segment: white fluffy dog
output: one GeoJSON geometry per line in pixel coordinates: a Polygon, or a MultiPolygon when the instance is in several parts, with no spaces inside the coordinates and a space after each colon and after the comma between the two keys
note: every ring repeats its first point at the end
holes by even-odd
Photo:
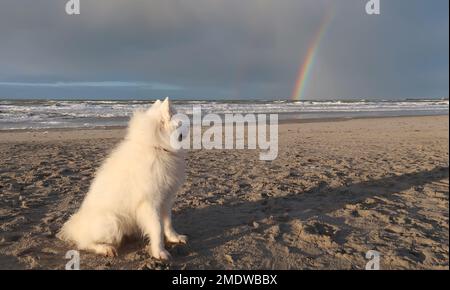
{"type": "Polygon", "coordinates": [[[157,259],[169,259],[170,255],[164,247],[164,237],[170,243],[186,243],[187,237],[179,234],[173,229],[171,217],[171,209],[175,196],[185,177],[185,165],[184,156],[181,150],[176,150],[171,144],[171,135],[178,134],[176,138],[180,141],[185,137],[178,130],[179,123],[171,119],[174,112],[167,97],[163,102],[157,101],[146,111],[136,111],[130,121],[126,137],[104,162],[98,171],[80,208],[64,225],[58,234],[58,238],[75,243],[79,249],[92,251],[98,254],[109,256],[117,256],[117,249],[124,235],[131,235],[137,232],[141,232],[150,239],[150,254],[157,259]]]}

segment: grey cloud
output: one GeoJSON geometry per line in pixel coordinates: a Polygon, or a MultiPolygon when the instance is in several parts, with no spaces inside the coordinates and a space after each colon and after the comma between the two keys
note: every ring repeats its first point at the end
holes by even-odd
{"type": "Polygon", "coordinates": [[[200,98],[204,97],[237,98],[289,98],[296,79],[298,68],[323,17],[328,10],[334,10],[334,17],[321,42],[306,91],[309,98],[352,97],[368,97],[391,98],[448,96],[448,0],[381,0],[382,15],[369,17],[364,11],[365,0],[156,0],[149,1],[139,0],[122,1],[116,0],[81,0],[81,16],[69,16],[64,13],[65,0],[3,0],[0,5],[0,82],[144,82],[165,84],[182,88],[175,92],[162,89],[143,88],[58,90],[0,87],[0,97],[33,95],[79,95],[89,97],[130,97],[149,97],[169,94],[178,97],[200,98]]]}

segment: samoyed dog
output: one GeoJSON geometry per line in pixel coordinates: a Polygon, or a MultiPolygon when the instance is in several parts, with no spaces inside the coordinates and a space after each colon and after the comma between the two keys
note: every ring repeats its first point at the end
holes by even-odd
{"type": "Polygon", "coordinates": [[[179,143],[184,138],[180,123],[172,118],[175,112],[166,98],[163,102],[157,101],[147,110],[136,111],[130,121],[126,137],[113,151],[100,167],[80,208],[64,225],[57,236],[62,240],[74,243],[79,249],[91,251],[106,256],[116,256],[118,247],[123,237],[137,233],[141,233],[150,239],[149,253],[155,258],[163,260],[169,259],[170,255],[164,246],[164,238],[171,243],[187,243],[187,237],[176,232],[172,225],[171,210],[176,192],[183,183],[185,176],[185,164],[183,151],[177,149],[173,144],[174,135],[179,143]]]}

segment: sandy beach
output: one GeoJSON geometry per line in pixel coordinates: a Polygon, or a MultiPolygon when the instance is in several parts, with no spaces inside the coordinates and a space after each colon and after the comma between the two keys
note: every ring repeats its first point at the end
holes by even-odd
{"type": "MultiPolygon", "coordinates": [[[[282,123],[279,128],[279,155],[275,161],[259,161],[257,150],[190,150],[187,159],[187,180],[179,194],[174,209],[175,228],[190,237],[187,245],[167,246],[173,258],[168,264],[151,259],[145,248],[146,242],[138,237],[125,240],[117,258],[105,258],[81,251],[81,269],[364,269],[367,262],[364,254],[371,249],[381,253],[381,269],[449,269],[449,116],[425,117],[375,118],[294,123],[282,123]]],[[[65,253],[73,247],[56,239],[55,235],[61,226],[80,205],[99,164],[124,135],[124,128],[77,130],[0,131],[0,269],[65,269],[65,253]]]]}

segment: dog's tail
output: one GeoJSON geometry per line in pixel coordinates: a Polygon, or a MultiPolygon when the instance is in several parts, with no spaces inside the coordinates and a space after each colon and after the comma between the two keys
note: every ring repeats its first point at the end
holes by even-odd
{"type": "Polygon", "coordinates": [[[73,232],[74,228],[74,225],[77,221],[78,217],[78,213],[76,213],[70,217],[68,221],[67,221],[56,235],[57,238],[63,241],[69,242],[73,242],[74,240],[73,232]]]}

